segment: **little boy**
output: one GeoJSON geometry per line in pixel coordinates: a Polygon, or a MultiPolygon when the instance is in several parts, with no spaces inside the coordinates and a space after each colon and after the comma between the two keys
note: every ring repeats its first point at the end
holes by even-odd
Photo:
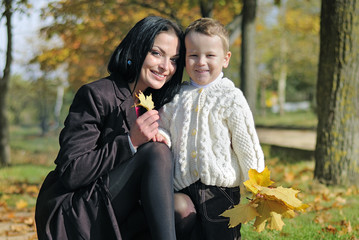
{"type": "Polygon", "coordinates": [[[240,184],[248,178],[248,170],[252,168],[260,172],[264,169],[264,156],[256,132],[252,114],[245,98],[240,90],[236,88],[231,80],[223,77],[222,69],[227,68],[231,55],[229,48],[228,34],[223,25],[214,19],[206,18],[201,18],[190,24],[185,32],[186,62],[186,69],[191,81],[183,84],[180,91],[171,102],[165,105],[160,111],[159,133],[156,140],[166,142],[172,149],[175,161],[174,187],[177,192],[188,195],[194,206],[197,224],[200,228],[201,238],[207,240],[230,240],[240,239],[240,225],[235,228],[228,228],[229,219],[219,216],[221,213],[239,203],[240,197],[240,184]]]}

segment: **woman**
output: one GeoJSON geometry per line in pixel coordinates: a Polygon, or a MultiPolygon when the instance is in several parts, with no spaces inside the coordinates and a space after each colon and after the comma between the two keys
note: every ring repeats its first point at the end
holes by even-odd
{"type": "Polygon", "coordinates": [[[151,16],[140,21],[133,27],[114,52],[108,65],[109,76],[81,87],[76,94],[65,122],[65,126],[60,135],[60,150],[55,162],[57,166],[46,178],[41,188],[36,205],[35,217],[39,239],[130,239],[140,232],[141,221],[146,220],[153,240],[175,240],[173,194],[173,165],[171,152],[165,144],[151,141],[157,132],[159,116],[157,110],[151,110],[140,115],[134,106],[138,103],[137,94],[141,91],[147,95],[152,94],[156,109],[172,99],[178,88],[182,79],[184,50],[182,30],[174,23],[164,18],[151,16]]]}

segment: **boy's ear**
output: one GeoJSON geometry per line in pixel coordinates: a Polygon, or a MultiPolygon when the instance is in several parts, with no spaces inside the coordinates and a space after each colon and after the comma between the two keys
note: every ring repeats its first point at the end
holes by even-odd
{"type": "Polygon", "coordinates": [[[227,68],[228,67],[231,55],[231,52],[229,51],[225,54],[224,59],[223,68],[227,68]]]}

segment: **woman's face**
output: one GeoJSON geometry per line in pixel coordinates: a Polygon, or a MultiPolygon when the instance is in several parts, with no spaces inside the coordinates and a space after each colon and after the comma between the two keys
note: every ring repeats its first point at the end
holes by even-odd
{"type": "Polygon", "coordinates": [[[141,71],[135,93],[139,90],[144,91],[149,87],[155,89],[159,89],[168,81],[169,81],[176,71],[177,67],[177,61],[179,57],[180,47],[180,42],[177,36],[174,31],[160,32],[155,39],[154,43],[152,48],[147,55],[143,63],[141,71]]]}

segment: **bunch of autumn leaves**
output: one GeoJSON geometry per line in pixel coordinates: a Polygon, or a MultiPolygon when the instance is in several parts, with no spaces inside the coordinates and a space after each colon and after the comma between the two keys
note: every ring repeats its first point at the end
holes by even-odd
{"type": "Polygon", "coordinates": [[[239,204],[221,214],[221,216],[228,217],[230,218],[229,227],[234,227],[242,223],[246,223],[256,218],[253,225],[258,233],[263,231],[267,224],[267,228],[281,231],[284,224],[282,218],[292,218],[296,215],[295,211],[304,211],[308,206],[307,204],[303,204],[297,197],[299,191],[291,188],[285,188],[281,186],[277,187],[270,187],[274,182],[270,180],[270,172],[267,167],[260,173],[253,169],[250,169],[248,173],[250,178],[244,184],[247,190],[253,193],[252,200],[251,198],[247,204],[239,204]]]}
{"type": "MultiPolygon", "coordinates": [[[[253,169],[250,169],[248,173],[249,176],[249,180],[245,181],[244,184],[247,190],[253,193],[253,196],[247,204],[239,204],[221,214],[221,216],[228,217],[230,218],[229,227],[234,227],[242,223],[244,224],[254,219],[255,218],[254,226],[256,231],[259,232],[263,231],[267,224],[267,228],[281,231],[284,224],[282,217],[287,218],[292,218],[296,215],[295,211],[303,211],[309,206],[302,203],[297,197],[299,191],[291,188],[277,187],[270,187],[274,182],[270,180],[270,172],[267,167],[260,173],[253,169]]],[[[152,99],[152,95],[146,96],[140,91],[138,96],[136,95],[140,102],[134,106],[142,106],[148,110],[154,109],[154,105],[152,99]]]]}

